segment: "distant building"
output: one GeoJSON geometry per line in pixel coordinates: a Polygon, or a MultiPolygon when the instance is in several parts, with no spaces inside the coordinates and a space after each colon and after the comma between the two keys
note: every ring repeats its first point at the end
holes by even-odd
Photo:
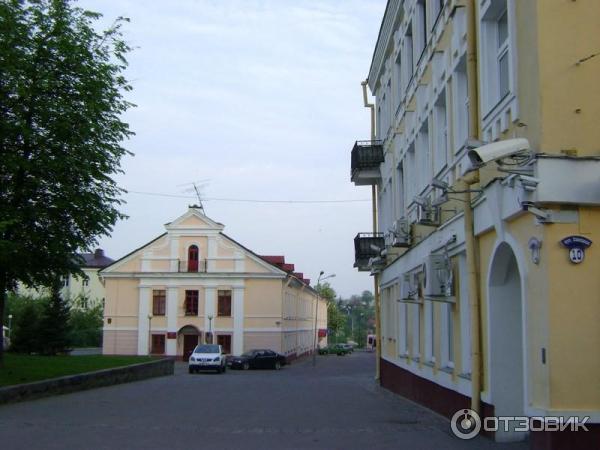
{"type": "MultiPolygon", "coordinates": [[[[600,2],[551,0],[389,0],[387,4],[366,82],[375,97],[376,129],[374,139],[356,142],[351,152],[352,183],[375,187],[378,209],[376,230],[355,236],[356,267],[376,275],[381,293],[381,385],[450,417],[459,409],[474,407],[483,416],[588,417],[589,433],[531,432],[529,438],[532,448],[597,448],[600,441],[600,254],[600,130],[599,51],[600,2]]],[[[496,441],[524,440],[528,434],[517,430],[513,421],[508,429],[495,432],[496,441]]]]}
{"type": "MultiPolygon", "coordinates": [[[[104,286],[97,273],[103,268],[111,264],[114,260],[106,256],[103,249],[98,248],[92,253],[83,253],[79,255],[83,260],[81,268],[86,277],[71,275],[63,280],[63,286],[61,290],[61,294],[63,298],[69,301],[72,308],[86,309],[98,305],[103,305],[105,294],[104,286]]],[[[21,284],[19,284],[17,291],[20,295],[28,296],[36,298],[49,295],[49,290],[43,287],[33,288],[29,288],[21,284]]]]}
{"type": "Polygon", "coordinates": [[[260,256],[223,233],[224,226],[208,218],[200,208],[190,207],[185,214],[165,226],[166,232],[105,268],[100,273],[106,284],[103,354],[165,354],[186,359],[198,343],[211,342],[221,344],[227,353],[238,354],[253,348],[269,348],[293,358],[312,351],[316,334],[327,335],[327,303],[320,299],[308,280],[281,256],[260,256]],[[318,303],[318,325],[315,330],[315,309],[318,303]]]}

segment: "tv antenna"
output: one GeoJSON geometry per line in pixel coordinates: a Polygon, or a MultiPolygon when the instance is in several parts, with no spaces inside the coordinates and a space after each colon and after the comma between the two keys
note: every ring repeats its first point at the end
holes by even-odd
{"type": "Polygon", "coordinates": [[[199,209],[203,214],[205,213],[204,208],[202,201],[202,189],[209,185],[211,180],[207,179],[203,180],[199,180],[191,182],[178,185],[178,187],[183,186],[189,186],[181,192],[188,193],[195,193],[198,203],[194,205],[190,205],[190,207],[194,207],[199,209]]]}

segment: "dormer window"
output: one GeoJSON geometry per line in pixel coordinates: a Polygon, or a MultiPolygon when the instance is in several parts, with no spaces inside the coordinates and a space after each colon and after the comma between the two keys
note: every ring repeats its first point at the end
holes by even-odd
{"type": "Polygon", "coordinates": [[[188,249],[188,269],[187,267],[188,272],[198,272],[198,268],[199,264],[198,265],[199,257],[199,251],[197,246],[195,245],[191,245],[188,249]]]}

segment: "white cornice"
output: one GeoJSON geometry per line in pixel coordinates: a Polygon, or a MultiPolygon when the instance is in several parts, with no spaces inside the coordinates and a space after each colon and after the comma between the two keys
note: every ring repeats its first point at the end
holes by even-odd
{"type": "Polygon", "coordinates": [[[374,93],[379,78],[383,68],[388,47],[393,36],[394,26],[402,16],[404,0],[389,0],[386,8],[380,29],[368,76],[368,82],[371,92],[374,93]]]}

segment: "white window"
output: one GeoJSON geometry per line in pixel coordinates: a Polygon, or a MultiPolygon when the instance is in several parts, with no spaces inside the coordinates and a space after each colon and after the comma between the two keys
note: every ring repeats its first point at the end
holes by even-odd
{"type": "Polygon", "coordinates": [[[404,187],[404,174],[403,165],[401,162],[396,169],[396,190],[395,195],[396,211],[395,218],[398,219],[405,216],[404,187]]]}
{"type": "Polygon", "coordinates": [[[417,154],[419,178],[417,182],[417,191],[414,195],[418,195],[430,182],[432,177],[431,170],[431,157],[429,141],[429,122],[427,118],[423,124],[417,139],[417,154]]]}
{"type": "Polygon", "coordinates": [[[481,31],[481,42],[482,76],[484,85],[482,91],[483,96],[484,114],[489,112],[504,98],[511,92],[510,70],[511,62],[509,16],[507,6],[507,0],[491,0],[482,16],[481,31]]]}
{"type": "Polygon", "coordinates": [[[453,311],[453,304],[449,303],[442,304],[441,325],[441,344],[442,366],[453,368],[454,366],[454,334],[453,311]]]}
{"type": "Polygon", "coordinates": [[[382,127],[381,120],[382,122],[381,109],[381,105],[378,105],[377,109],[376,126],[376,132],[378,139],[382,139],[382,127]]]}
{"type": "Polygon", "coordinates": [[[408,305],[405,303],[398,302],[399,324],[399,356],[404,356],[408,355],[408,324],[409,320],[408,309],[408,305]]]}
{"type": "Polygon", "coordinates": [[[466,57],[462,57],[452,77],[453,100],[454,118],[454,128],[453,132],[454,138],[454,153],[458,152],[465,144],[469,136],[469,106],[468,85],[466,67],[466,57]]]}
{"type": "Polygon", "coordinates": [[[426,350],[426,360],[430,362],[435,362],[435,338],[436,340],[435,331],[435,307],[434,303],[430,301],[426,301],[424,307],[425,318],[426,350]]]}
{"type": "Polygon", "coordinates": [[[402,52],[399,52],[395,62],[396,81],[395,85],[397,90],[396,101],[396,108],[398,108],[402,102],[403,98],[404,98],[404,94],[406,87],[404,84],[404,77],[402,72],[403,68],[402,61],[402,52]]]}
{"type": "Polygon", "coordinates": [[[410,205],[412,202],[416,194],[416,190],[415,186],[418,178],[416,175],[417,170],[416,163],[415,148],[414,144],[411,144],[406,153],[404,164],[405,169],[406,167],[405,178],[405,205],[410,205]]]}
{"type": "Polygon", "coordinates": [[[418,37],[417,39],[415,53],[420,60],[423,54],[427,44],[428,30],[427,11],[426,4],[425,0],[418,0],[416,9],[417,21],[413,24],[418,24],[417,27],[418,29],[413,33],[418,37]]]}
{"type": "Polygon", "coordinates": [[[414,74],[414,55],[413,40],[412,23],[408,25],[405,37],[404,42],[403,54],[405,59],[403,64],[404,69],[405,89],[411,81],[414,74]]]}
{"type": "Polygon", "coordinates": [[[421,308],[419,304],[414,304],[409,306],[412,308],[412,328],[411,332],[412,342],[412,357],[416,358],[420,357],[420,308],[421,308]]]}
{"type": "Polygon", "coordinates": [[[437,23],[442,12],[445,1],[446,0],[432,0],[432,13],[431,28],[433,29],[437,23]]]}
{"type": "Polygon", "coordinates": [[[433,128],[435,132],[434,153],[434,174],[438,174],[447,164],[447,143],[448,139],[446,98],[446,90],[444,89],[440,94],[435,103],[434,110],[434,121],[433,128]]]}

